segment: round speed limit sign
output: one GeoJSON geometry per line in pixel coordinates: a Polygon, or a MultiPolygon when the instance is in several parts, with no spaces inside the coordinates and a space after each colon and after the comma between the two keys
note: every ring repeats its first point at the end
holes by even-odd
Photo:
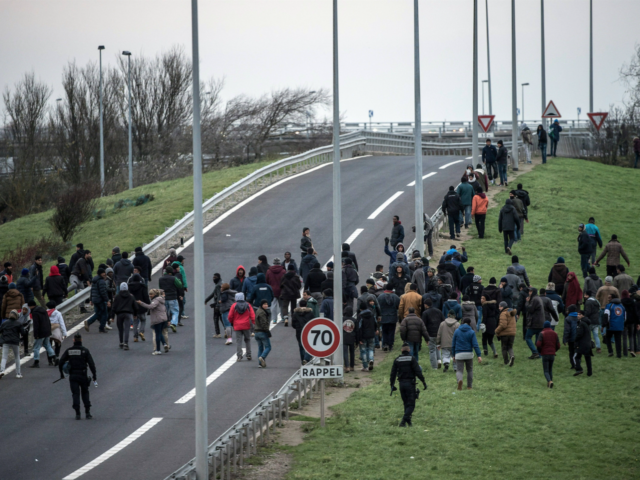
{"type": "Polygon", "coordinates": [[[302,344],[306,351],[311,355],[320,358],[331,356],[340,347],[341,333],[335,323],[329,319],[325,318],[317,318],[308,322],[304,327],[302,331],[301,338],[302,344]]]}

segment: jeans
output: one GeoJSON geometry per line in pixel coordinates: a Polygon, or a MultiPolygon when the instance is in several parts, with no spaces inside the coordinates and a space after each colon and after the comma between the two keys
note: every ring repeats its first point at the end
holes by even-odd
{"type": "Polygon", "coordinates": [[[524,147],[526,159],[527,163],[530,164],[531,162],[531,145],[527,144],[524,144],[524,147]]]}
{"type": "MultiPolygon", "coordinates": [[[[515,242],[518,242],[520,239],[519,229],[515,229],[517,230],[514,230],[514,236],[515,242]]],[[[521,221],[522,223],[522,218],[521,221]]]]}
{"type": "Polygon", "coordinates": [[[554,140],[552,140],[551,143],[551,156],[556,157],[557,155],[557,147],[558,141],[554,140]]]}
{"type": "Polygon", "coordinates": [[[367,368],[369,362],[374,362],[374,352],[375,338],[369,339],[364,339],[360,347],[360,355],[363,366],[363,368],[367,368]]]}
{"type": "Polygon", "coordinates": [[[222,320],[225,330],[225,337],[228,338],[232,338],[233,334],[231,333],[233,332],[232,327],[229,321],[228,322],[228,317],[229,311],[221,313],[222,320]]]}
{"type": "Polygon", "coordinates": [[[464,225],[467,226],[471,224],[471,217],[472,205],[465,205],[464,208],[464,225]]]}
{"type": "Polygon", "coordinates": [[[597,349],[601,348],[600,338],[599,337],[599,333],[600,325],[591,325],[590,329],[593,335],[594,341],[597,349]]]}
{"type": "Polygon", "coordinates": [[[48,357],[55,357],[55,352],[51,346],[49,337],[44,338],[40,338],[35,340],[33,348],[33,354],[34,360],[39,361],[40,353],[40,348],[44,345],[48,357]]]}
{"type": "Polygon", "coordinates": [[[500,179],[500,183],[504,185],[505,184],[507,183],[507,164],[498,164],[499,173],[500,179]]]}
{"type": "Polygon", "coordinates": [[[70,286],[67,288],[67,292],[72,292],[70,291],[76,290],[76,293],[81,290],[85,288],[85,286],[81,280],[80,279],[80,278],[75,275],[71,275],[70,278],[70,286]]]}
{"type": "Polygon", "coordinates": [[[505,252],[512,247],[512,246],[515,241],[515,237],[513,229],[508,231],[506,229],[503,233],[505,252]]]}
{"type": "Polygon", "coordinates": [[[243,354],[242,349],[242,341],[244,340],[246,351],[246,357],[249,358],[251,357],[251,341],[250,343],[251,336],[251,329],[245,330],[236,330],[235,335],[237,346],[237,354],[238,358],[242,358],[243,354]]]}
{"type": "Polygon", "coordinates": [[[482,306],[476,306],[476,308],[478,312],[478,316],[477,327],[476,331],[479,331],[480,323],[481,325],[483,317],[482,314],[482,306]]]}
{"type": "Polygon", "coordinates": [[[591,254],[580,254],[581,260],[581,269],[583,274],[583,278],[586,278],[588,275],[589,265],[589,261],[591,254]]]}
{"type": "Polygon", "coordinates": [[[635,152],[637,153],[635,153],[634,169],[637,168],[637,165],[640,158],[640,153],[635,152]]]}
{"type": "Polygon", "coordinates": [[[436,341],[436,337],[431,337],[428,343],[430,362],[433,369],[438,369],[438,362],[441,361],[441,353],[439,349],[437,349],[436,341]]]}
{"type": "Polygon", "coordinates": [[[494,160],[494,162],[490,162],[486,163],[488,178],[490,181],[498,178],[498,173],[497,164],[494,160]]]}
{"type": "Polygon", "coordinates": [[[451,239],[455,239],[455,234],[456,233],[460,234],[460,222],[459,213],[455,213],[457,214],[449,214],[448,217],[449,226],[451,239]],[[455,227],[455,231],[454,233],[454,226],[455,227]]]}
{"type": "Polygon", "coordinates": [[[540,147],[542,158],[542,163],[545,164],[547,163],[547,145],[546,143],[543,143],[539,144],[539,149],[540,147]]]}
{"type": "Polygon", "coordinates": [[[478,233],[479,238],[484,238],[485,228],[486,214],[476,214],[474,215],[475,219],[475,223],[478,233]]]}
{"type": "Polygon", "coordinates": [[[421,342],[408,342],[410,347],[410,354],[417,360],[415,361],[419,361],[419,351],[421,346],[421,342]]]}
{"type": "Polygon", "coordinates": [[[388,346],[390,350],[394,344],[396,325],[396,323],[384,323],[381,325],[382,331],[382,342],[383,346],[388,346]]]}
{"type": "Polygon", "coordinates": [[[272,302],[270,307],[271,309],[272,319],[273,323],[277,323],[278,319],[278,314],[281,314],[280,302],[281,302],[278,298],[274,298],[272,302]]]}
{"type": "Polygon", "coordinates": [[[544,355],[542,356],[542,360],[544,375],[545,377],[548,382],[553,380],[553,375],[552,371],[553,365],[555,359],[555,355],[544,355]]]}
{"type": "Polygon", "coordinates": [[[146,313],[142,313],[138,312],[136,320],[135,318],[133,322],[134,330],[134,338],[138,338],[139,334],[144,334],[145,330],[146,318],[146,313]]]}
{"type": "Polygon", "coordinates": [[[165,305],[167,312],[167,317],[172,325],[177,325],[179,321],[179,304],[177,299],[175,300],[166,300],[165,305]]]}
{"type": "Polygon", "coordinates": [[[296,339],[298,343],[301,362],[308,362],[312,359],[311,355],[307,353],[302,344],[301,339],[301,331],[296,331],[296,339]]]}
{"type": "Polygon", "coordinates": [[[354,369],[355,359],[355,344],[343,344],[343,349],[344,367],[354,369]]]}
{"type": "Polygon", "coordinates": [[[108,308],[106,303],[102,302],[100,303],[94,303],[94,313],[87,321],[88,325],[90,325],[96,321],[99,321],[99,330],[104,332],[108,319],[108,308]]]}
{"type": "Polygon", "coordinates": [[[19,345],[15,345],[3,344],[2,347],[2,358],[0,366],[0,372],[4,372],[6,365],[8,357],[9,351],[12,350],[14,355],[16,370],[16,374],[19,375],[21,374],[21,369],[19,349],[19,345]]]}
{"type": "Polygon", "coordinates": [[[532,353],[532,355],[537,355],[538,353],[537,349],[535,345],[532,340],[531,340],[534,335],[536,335],[536,343],[538,338],[538,337],[542,330],[541,328],[528,328],[526,334],[525,340],[532,353]]]}
{"type": "Polygon", "coordinates": [[[260,358],[266,359],[271,350],[271,345],[269,337],[267,332],[257,331],[255,334],[255,338],[258,344],[258,357],[260,358]]]}
{"type": "Polygon", "coordinates": [[[467,387],[472,389],[473,379],[473,359],[467,359],[465,360],[456,360],[456,378],[458,382],[462,381],[463,379],[464,368],[466,367],[467,373],[467,387]]]}
{"type": "Polygon", "coordinates": [[[117,316],[117,324],[119,336],[119,340],[121,344],[128,344],[129,332],[131,325],[133,321],[133,315],[129,313],[118,313],[117,316]]]}
{"type": "Polygon", "coordinates": [[[166,343],[165,342],[162,333],[162,329],[164,322],[156,324],[155,324],[151,326],[154,332],[155,336],[155,341],[156,351],[161,351],[161,346],[166,343]]]}

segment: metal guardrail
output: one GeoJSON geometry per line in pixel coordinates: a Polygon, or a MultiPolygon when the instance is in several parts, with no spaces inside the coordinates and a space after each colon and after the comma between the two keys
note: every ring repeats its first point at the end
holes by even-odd
{"type": "MultiPolygon", "coordinates": [[[[242,467],[245,458],[257,454],[258,441],[265,445],[271,435],[275,434],[277,426],[282,426],[284,420],[289,420],[289,412],[295,401],[298,409],[312,398],[318,387],[318,380],[308,380],[300,378],[300,369],[289,378],[276,394],[271,393],[260,402],[213,442],[208,446],[208,456],[209,474],[216,478],[219,473],[220,478],[230,480],[232,472],[236,475],[238,467],[242,467]]],[[[195,480],[195,458],[168,476],[165,480],[195,480]]],[[[320,359],[312,358],[311,363],[320,363],[320,359]]]]}

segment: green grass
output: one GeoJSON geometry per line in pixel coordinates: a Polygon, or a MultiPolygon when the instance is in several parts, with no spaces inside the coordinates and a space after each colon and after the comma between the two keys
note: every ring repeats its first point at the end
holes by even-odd
{"type": "MultiPolygon", "coordinates": [[[[486,358],[482,365],[474,364],[474,390],[457,392],[454,373],[431,370],[427,350],[422,349],[421,362],[429,387],[418,400],[411,429],[397,428],[403,411],[400,395],[389,396],[389,374],[394,353],[372,371],[373,384],[356,392],[344,403],[334,407],[336,415],[328,420],[326,429],[314,427],[303,444],[292,449],[296,461],[287,479],[370,479],[479,478],[540,479],[559,478],[582,479],[631,479],[640,476],[637,432],[640,427],[640,383],[638,379],[640,359],[624,358],[620,360],[601,354],[594,357],[594,377],[572,377],[566,346],[560,349],[554,367],[554,390],[547,389],[540,361],[528,360],[529,351],[519,334],[515,344],[516,362],[513,368],[503,367],[501,359],[486,358]]],[[[544,286],[551,266],[558,256],[564,256],[572,270],[579,271],[579,257],[577,253],[577,225],[594,215],[605,237],[616,232],[631,258],[632,266],[640,262],[640,254],[635,246],[640,230],[633,208],[637,203],[639,174],[632,170],[569,159],[553,159],[545,166],[540,166],[519,178],[532,197],[531,222],[525,229],[525,241],[514,248],[536,286],[544,286]]],[[[470,263],[487,283],[490,276],[501,277],[511,258],[504,254],[501,236],[497,232],[497,208],[492,208],[487,219],[487,239],[466,242],[470,263]]],[[[506,193],[497,197],[503,205],[506,193]]],[[[562,336],[562,324],[557,331],[562,336]]]]}
{"type": "MultiPolygon", "coordinates": [[[[180,179],[162,182],[138,187],[118,194],[105,197],[98,200],[97,209],[104,209],[106,213],[104,218],[85,223],[82,230],[73,239],[66,252],[59,252],[68,262],[75,249],[72,245],[83,243],[85,248],[91,250],[96,266],[111,256],[111,249],[118,245],[122,251],[132,252],[134,248],[150,242],[155,236],[164,232],[165,227],[173,225],[175,219],[182,218],[185,213],[193,210],[193,176],[180,179]],[[121,199],[134,199],[148,193],[153,194],[156,199],[141,206],[124,208],[114,213],[114,204],[121,199]]],[[[0,226],[0,259],[9,250],[18,245],[31,243],[42,236],[52,232],[48,220],[54,211],[49,211],[26,216],[0,226]]],[[[262,162],[217,170],[203,174],[203,195],[206,199],[254,171],[274,161],[268,160],[262,162]]],[[[48,272],[48,267],[56,262],[48,262],[44,272],[48,272]]]]}

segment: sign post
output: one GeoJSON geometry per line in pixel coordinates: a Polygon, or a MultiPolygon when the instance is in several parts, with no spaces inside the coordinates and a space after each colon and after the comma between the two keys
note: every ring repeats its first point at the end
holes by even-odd
{"type": "MultiPolygon", "coordinates": [[[[324,358],[329,357],[338,350],[341,345],[341,331],[335,323],[329,319],[322,317],[310,320],[304,327],[301,334],[301,341],[306,352],[318,358],[324,358]]],[[[308,379],[315,379],[320,381],[321,393],[321,427],[325,427],[324,397],[325,391],[325,387],[324,383],[326,378],[343,378],[343,365],[303,365],[300,370],[301,378],[308,379]]]]}
{"type": "Polygon", "coordinates": [[[599,131],[608,115],[608,112],[596,112],[594,113],[587,113],[588,116],[591,121],[599,133],[599,131]]]}
{"type": "Polygon", "coordinates": [[[489,130],[494,120],[495,116],[496,115],[477,115],[478,123],[481,127],[485,133],[489,130]]]}

